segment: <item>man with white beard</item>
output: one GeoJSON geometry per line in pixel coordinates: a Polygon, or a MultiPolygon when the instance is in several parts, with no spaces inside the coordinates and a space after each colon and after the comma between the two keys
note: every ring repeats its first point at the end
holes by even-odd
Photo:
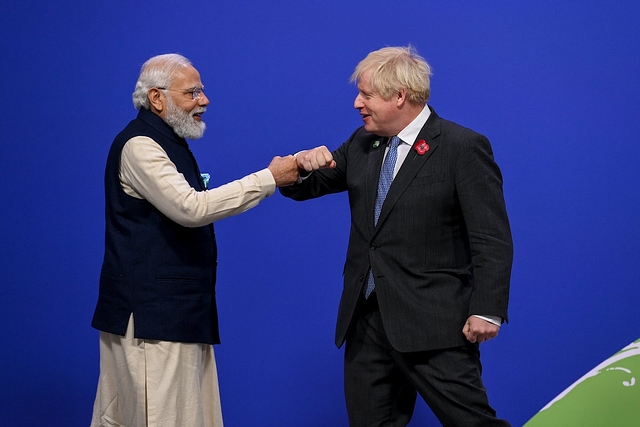
{"type": "Polygon", "coordinates": [[[108,156],[105,174],[106,223],[105,252],[100,279],[99,296],[92,323],[100,332],[100,375],[91,426],[122,425],[130,427],[143,426],[209,427],[222,425],[216,366],[212,345],[219,343],[215,289],[217,251],[213,223],[217,220],[246,211],[274,193],[276,187],[290,185],[298,179],[298,168],[294,156],[274,157],[269,167],[209,191],[185,139],[199,139],[206,128],[201,116],[209,103],[199,74],[188,59],[175,53],[152,57],[142,67],[133,96],[133,103],[140,113],[114,140],[108,156]]]}

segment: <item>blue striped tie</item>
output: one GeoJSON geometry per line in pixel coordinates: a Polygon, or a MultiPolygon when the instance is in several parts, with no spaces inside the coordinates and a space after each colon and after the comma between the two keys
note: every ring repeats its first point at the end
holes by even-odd
{"type": "MultiPolygon", "coordinates": [[[[381,210],[385,199],[393,179],[393,174],[397,158],[397,149],[401,141],[396,135],[391,139],[391,144],[382,166],[379,179],[374,212],[374,225],[377,225],[381,210]]],[[[365,291],[365,298],[368,298],[373,291],[375,287],[372,270],[370,270],[368,275],[366,288],[365,291]]]]}

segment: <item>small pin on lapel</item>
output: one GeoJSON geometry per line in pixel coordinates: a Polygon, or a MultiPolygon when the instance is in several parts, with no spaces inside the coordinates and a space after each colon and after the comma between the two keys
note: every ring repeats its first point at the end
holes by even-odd
{"type": "Polygon", "coordinates": [[[380,144],[380,142],[381,141],[377,140],[373,143],[373,148],[377,148],[380,144]]]}
{"type": "Polygon", "coordinates": [[[205,189],[208,189],[208,184],[210,180],[210,174],[208,173],[201,173],[201,177],[202,183],[205,189]]]}
{"type": "Polygon", "coordinates": [[[420,140],[414,144],[414,149],[417,153],[418,155],[422,155],[429,151],[430,147],[426,142],[426,141],[422,139],[420,140]]]}

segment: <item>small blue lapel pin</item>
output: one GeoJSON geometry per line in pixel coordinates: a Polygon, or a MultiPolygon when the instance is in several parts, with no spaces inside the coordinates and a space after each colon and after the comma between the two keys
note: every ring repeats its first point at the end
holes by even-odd
{"type": "Polygon", "coordinates": [[[203,185],[204,185],[205,189],[208,189],[208,185],[210,178],[210,174],[206,173],[201,173],[201,177],[203,185]]]}

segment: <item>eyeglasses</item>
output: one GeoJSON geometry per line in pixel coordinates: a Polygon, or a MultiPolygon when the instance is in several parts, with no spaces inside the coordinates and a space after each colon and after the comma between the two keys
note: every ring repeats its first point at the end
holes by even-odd
{"type": "Polygon", "coordinates": [[[193,100],[195,100],[199,98],[204,92],[204,86],[203,86],[199,88],[179,89],[178,90],[169,88],[159,87],[156,89],[174,91],[180,92],[184,94],[189,94],[191,95],[193,100]]]}

